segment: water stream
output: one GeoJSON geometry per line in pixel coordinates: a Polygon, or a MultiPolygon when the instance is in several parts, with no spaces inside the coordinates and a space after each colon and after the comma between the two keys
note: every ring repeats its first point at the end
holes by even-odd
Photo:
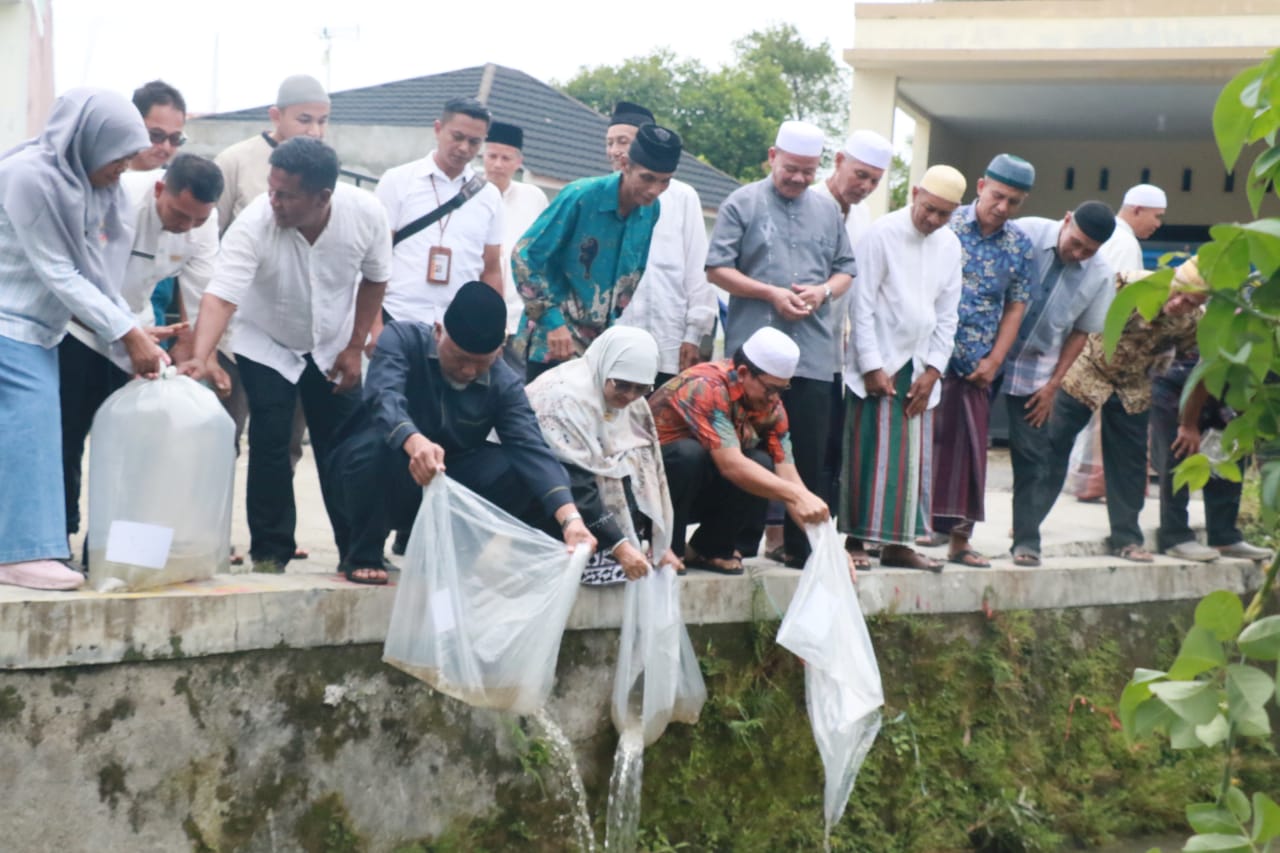
{"type": "Polygon", "coordinates": [[[641,727],[637,724],[624,731],[618,741],[610,784],[605,842],[605,853],[633,853],[637,846],[637,836],[642,794],[644,742],[641,727]]]}
{"type": "Polygon", "coordinates": [[[581,853],[597,853],[599,847],[592,827],[585,788],[572,746],[566,735],[544,708],[537,711],[532,717],[542,731],[549,747],[553,765],[563,772],[564,777],[568,780],[574,801],[573,824],[574,836],[581,853]]]}

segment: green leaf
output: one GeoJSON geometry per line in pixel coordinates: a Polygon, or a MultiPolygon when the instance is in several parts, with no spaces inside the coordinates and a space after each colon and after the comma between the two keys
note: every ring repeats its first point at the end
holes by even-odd
{"type": "Polygon", "coordinates": [[[1187,632],[1178,655],[1169,671],[1169,679],[1176,681],[1186,681],[1194,678],[1201,673],[1226,665],[1226,658],[1222,643],[1217,640],[1211,631],[1197,624],[1187,632]]]}
{"type": "Polygon", "coordinates": [[[1151,692],[1168,706],[1178,717],[1194,725],[1208,724],[1218,712],[1219,691],[1207,682],[1168,681],[1151,684],[1151,692]]]}
{"type": "Polygon", "coordinates": [[[1176,750],[1182,750],[1201,749],[1204,745],[1196,733],[1197,726],[1185,720],[1175,717],[1173,721],[1168,728],[1168,733],[1171,747],[1176,750]]]}
{"type": "Polygon", "coordinates": [[[1125,686],[1120,700],[1118,712],[1122,725],[1127,733],[1131,736],[1135,735],[1136,713],[1141,705],[1151,699],[1150,682],[1167,677],[1164,672],[1144,669],[1136,669],[1133,679],[1125,686]]]}
{"type": "Polygon", "coordinates": [[[1246,180],[1246,194],[1251,210],[1255,216],[1259,213],[1262,202],[1271,183],[1269,179],[1255,174],[1251,171],[1246,180]]]}
{"type": "Polygon", "coordinates": [[[1212,850],[1216,853],[1225,853],[1249,850],[1249,839],[1241,835],[1211,834],[1193,835],[1183,848],[1184,853],[1205,853],[1212,850]]]}
{"type": "Polygon", "coordinates": [[[1226,480],[1236,483],[1241,483],[1243,478],[1242,473],[1237,463],[1232,461],[1226,461],[1212,466],[1214,473],[1226,480]]]}
{"type": "Polygon", "coordinates": [[[1211,466],[1207,457],[1200,453],[1196,453],[1183,460],[1174,470],[1174,477],[1173,488],[1175,493],[1185,487],[1193,491],[1203,488],[1210,478],[1211,472],[1211,466]]]}
{"type": "Polygon", "coordinates": [[[1254,660],[1277,660],[1280,656],[1280,616],[1269,616],[1258,620],[1245,628],[1238,638],[1238,645],[1245,656],[1254,660]]]}
{"type": "Polygon", "coordinates": [[[1238,595],[1227,590],[1219,590],[1211,593],[1201,600],[1195,609],[1194,624],[1210,632],[1217,640],[1225,642],[1234,638],[1239,632],[1243,623],[1243,605],[1238,595]]]}
{"type": "Polygon", "coordinates": [[[1262,505],[1273,512],[1280,511],[1280,461],[1272,461],[1265,465],[1262,471],[1260,490],[1262,505]]]}
{"type": "Polygon", "coordinates": [[[1249,708],[1232,720],[1241,736],[1265,738],[1269,737],[1271,733],[1270,719],[1265,708],[1249,708]]]}
{"type": "Polygon", "coordinates": [[[1138,737],[1145,737],[1156,731],[1170,731],[1174,725],[1182,722],[1167,704],[1153,697],[1138,706],[1134,713],[1133,726],[1133,736],[1138,737]]]}
{"type": "Polygon", "coordinates": [[[1195,737],[1206,747],[1213,747],[1225,741],[1230,733],[1230,725],[1225,716],[1220,713],[1209,724],[1194,727],[1195,737]]]}
{"type": "Polygon", "coordinates": [[[1235,693],[1237,699],[1251,708],[1264,708],[1274,692],[1274,683],[1272,677],[1265,672],[1255,667],[1242,664],[1232,664],[1227,667],[1226,685],[1229,704],[1235,693]]]}
{"type": "Polygon", "coordinates": [[[1233,785],[1228,787],[1224,800],[1227,807],[1240,824],[1244,824],[1250,820],[1252,813],[1251,805],[1246,795],[1237,787],[1233,785]]]}
{"type": "Polygon", "coordinates": [[[1251,838],[1255,844],[1265,844],[1280,836],[1280,807],[1264,793],[1256,792],[1253,797],[1254,822],[1251,838]]]}
{"type": "Polygon", "coordinates": [[[1230,811],[1215,802],[1190,804],[1186,808],[1186,817],[1189,824],[1196,833],[1211,834],[1217,833],[1228,834],[1240,831],[1240,826],[1230,811]]]}
{"type": "MultiPolygon", "coordinates": [[[[1264,278],[1270,278],[1280,267],[1280,219],[1270,218],[1260,220],[1240,226],[1248,238],[1250,258],[1264,278]]],[[[1272,151],[1280,154],[1280,147],[1272,151]]],[[[1280,110],[1276,113],[1280,117],[1280,110]]]]}
{"type": "Polygon", "coordinates": [[[1213,111],[1213,123],[1214,133],[1226,170],[1232,171],[1244,145],[1253,122],[1255,110],[1245,105],[1242,100],[1243,90],[1261,78],[1261,69],[1256,66],[1243,70],[1224,87],[1218,98],[1213,111]]]}
{"type": "Polygon", "coordinates": [[[1237,224],[1219,224],[1211,228],[1212,243],[1202,246],[1198,253],[1200,273],[1213,290],[1238,290],[1247,279],[1250,271],[1250,263],[1247,233],[1237,224]]]}
{"type": "Polygon", "coordinates": [[[1108,309],[1104,325],[1103,337],[1104,353],[1110,358],[1138,303],[1138,291],[1131,285],[1118,291],[1108,309]]]}

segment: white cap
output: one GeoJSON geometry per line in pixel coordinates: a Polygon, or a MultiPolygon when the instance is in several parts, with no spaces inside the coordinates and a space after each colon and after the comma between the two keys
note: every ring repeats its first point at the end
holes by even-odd
{"type": "Polygon", "coordinates": [[[1127,191],[1123,199],[1123,205],[1156,209],[1167,209],[1167,197],[1165,192],[1159,187],[1149,184],[1140,184],[1134,186],[1127,191]]]}
{"type": "Polygon", "coordinates": [[[945,201],[957,204],[961,203],[967,184],[966,180],[962,174],[953,167],[946,165],[933,165],[926,171],[918,186],[922,189],[945,201]]]}
{"type": "Polygon", "coordinates": [[[789,120],[782,123],[776,136],[775,147],[783,151],[799,156],[813,157],[821,156],[825,140],[825,136],[822,130],[813,124],[803,121],[789,120]]]}
{"type": "Polygon", "coordinates": [[[892,145],[890,141],[879,134],[869,130],[856,130],[846,141],[843,149],[844,153],[869,166],[882,170],[888,168],[892,159],[892,145]]]}
{"type": "Polygon", "coordinates": [[[750,336],[742,346],[743,354],[758,368],[765,373],[778,378],[789,380],[793,377],[800,355],[799,347],[794,340],[780,330],[770,327],[763,327],[750,336]]]}

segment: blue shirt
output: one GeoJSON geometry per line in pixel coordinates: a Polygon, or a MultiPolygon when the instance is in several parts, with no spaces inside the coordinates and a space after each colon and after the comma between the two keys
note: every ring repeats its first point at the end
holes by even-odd
{"type": "Polygon", "coordinates": [[[958,310],[958,323],[949,370],[963,378],[973,372],[981,359],[991,352],[1007,302],[1028,302],[1030,283],[1034,268],[1033,249],[1030,239],[1015,225],[1007,223],[989,236],[984,236],[975,214],[975,203],[957,209],[952,216],[949,226],[959,239],[963,251],[962,292],[958,310]]]}
{"type": "Polygon", "coordinates": [[[620,215],[617,202],[622,172],[584,179],[567,184],[517,243],[512,255],[512,269],[519,293],[526,305],[515,345],[518,352],[528,346],[527,359],[534,362],[547,362],[546,333],[567,326],[578,354],[618,319],[630,301],[645,270],[653,229],[659,214],[659,202],[633,209],[625,216],[620,215]]]}

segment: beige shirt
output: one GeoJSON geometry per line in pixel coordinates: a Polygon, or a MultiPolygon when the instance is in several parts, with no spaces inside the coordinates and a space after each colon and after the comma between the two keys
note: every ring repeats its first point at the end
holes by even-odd
{"type": "Polygon", "coordinates": [[[268,142],[265,134],[261,133],[227,148],[215,157],[214,161],[222,171],[225,182],[225,189],[217,205],[219,235],[224,234],[236,217],[258,196],[267,191],[270,168],[269,159],[274,147],[268,142]]]}

